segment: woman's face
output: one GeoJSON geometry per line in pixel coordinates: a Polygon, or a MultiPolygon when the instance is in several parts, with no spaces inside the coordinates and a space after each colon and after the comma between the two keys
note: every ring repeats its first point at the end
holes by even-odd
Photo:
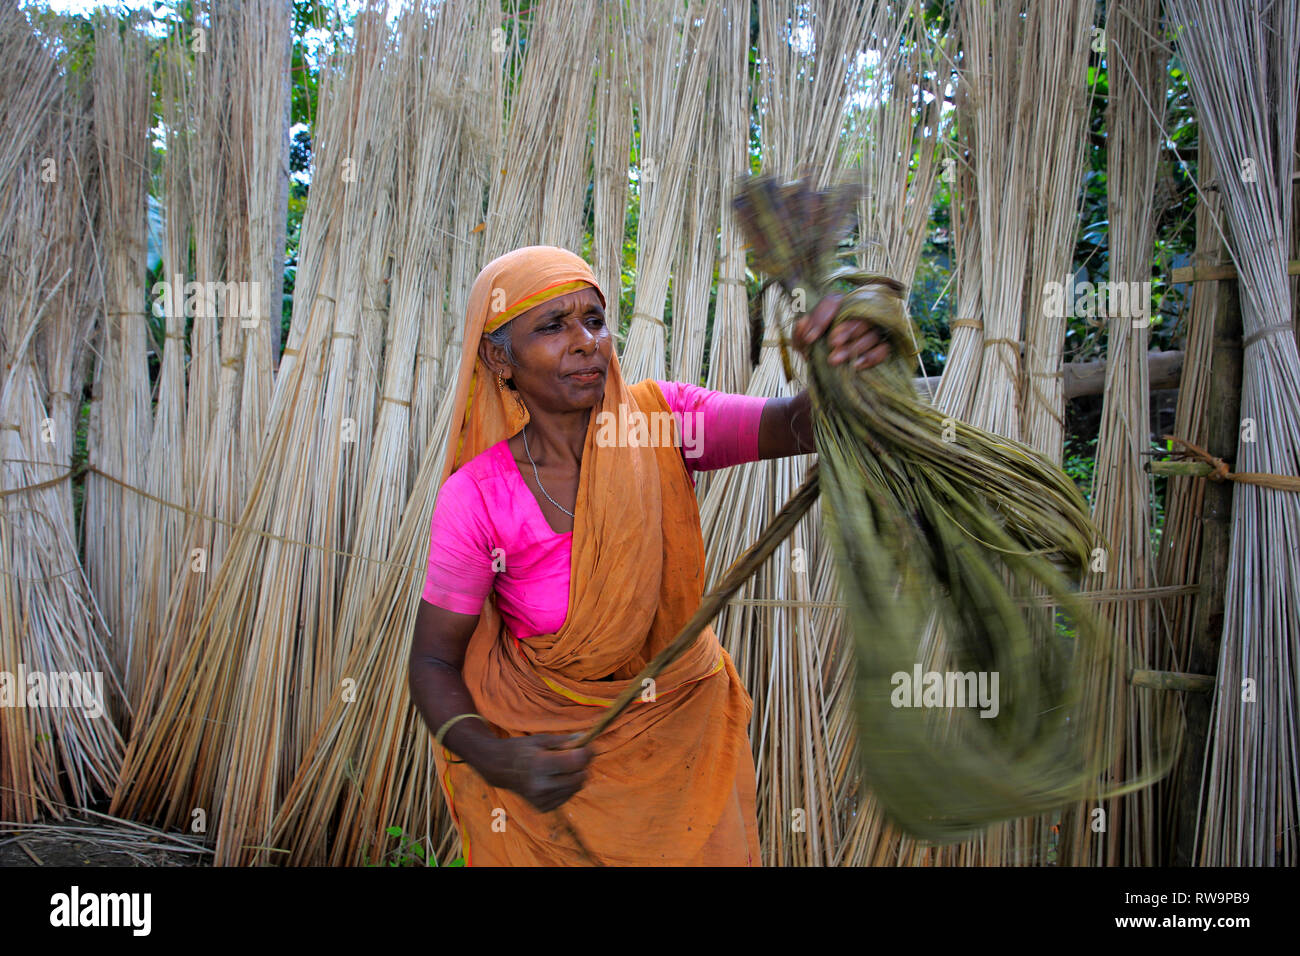
{"type": "Polygon", "coordinates": [[[589,286],[547,301],[521,314],[510,322],[511,345],[517,365],[507,364],[504,350],[484,338],[480,344],[480,356],[492,371],[513,380],[526,406],[554,411],[566,411],[594,407],[602,398],[609,365],[613,352],[613,338],[605,323],[605,315],[597,290],[589,286]],[[574,373],[596,369],[595,375],[576,377],[574,373]]]}

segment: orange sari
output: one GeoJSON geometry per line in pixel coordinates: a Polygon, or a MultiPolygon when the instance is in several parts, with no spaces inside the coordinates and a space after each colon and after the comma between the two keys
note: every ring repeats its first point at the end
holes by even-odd
{"type": "MultiPolygon", "coordinates": [[[[468,865],[759,865],[754,766],[747,733],[753,703],[712,628],[708,629],[595,740],[586,784],[559,809],[545,814],[511,791],[492,787],[446,748],[434,747],[440,783],[460,833],[468,865]]],[[[699,606],[703,594],[705,555],[696,499],[678,447],[599,446],[594,413],[587,428],[575,510],[568,617],[558,632],[518,641],[509,634],[489,594],[467,651],[462,674],[479,712],[499,736],[584,732],[656,653],[667,645],[699,606]]],[[[487,264],[471,293],[443,479],[485,449],[517,433],[529,419],[513,392],[499,390],[477,355],[480,337],[538,304],[590,284],[600,290],[586,262],[567,250],[535,245],[513,251],[487,264]]],[[[653,379],[626,386],[615,355],[609,366],[603,399],[592,412],[666,412],[668,405],[653,379]]]]}

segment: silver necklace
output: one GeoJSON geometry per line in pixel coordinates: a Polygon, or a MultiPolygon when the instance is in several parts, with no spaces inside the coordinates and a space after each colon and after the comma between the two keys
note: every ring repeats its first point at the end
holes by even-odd
{"type": "Polygon", "coordinates": [[[545,497],[553,504],[567,515],[576,519],[574,513],[567,510],[548,494],[545,489],[541,484],[536,464],[531,455],[528,445],[526,431],[526,426],[523,430],[523,438],[527,455],[533,467],[536,482],[545,497]]]}

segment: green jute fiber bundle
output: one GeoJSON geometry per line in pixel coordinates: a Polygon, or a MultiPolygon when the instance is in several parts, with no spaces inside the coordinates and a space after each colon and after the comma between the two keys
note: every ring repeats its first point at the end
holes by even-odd
{"type": "Polygon", "coordinates": [[[765,175],[740,181],[732,206],[749,243],[751,260],[796,305],[810,310],[826,293],[846,294],[834,322],[861,318],[883,330],[892,346],[888,360],[866,371],[829,363],[829,331],[811,345],[807,366],[819,462],[823,521],[833,548],[856,655],[855,701],[861,774],[890,818],[916,838],[941,843],[965,839],[992,823],[1051,810],[1073,800],[1096,797],[1099,770],[1108,759],[1094,722],[1105,718],[1082,703],[1076,661],[1106,659],[1115,644],[1073,585],[1101,542],[1079,490],[1057,466],[1028,446],[951,419],[919,400],[910,379],[919,333],[906,312],[903,286],[891,278],[859,272],[838,262],[839,241],[850,230],[858,194],[852,185],[817,191],[806,181],[782,184],[765,175]],[[922,642],[931,615],[936,615],[951,666],[940,683],[921,674],[922,642]]]}

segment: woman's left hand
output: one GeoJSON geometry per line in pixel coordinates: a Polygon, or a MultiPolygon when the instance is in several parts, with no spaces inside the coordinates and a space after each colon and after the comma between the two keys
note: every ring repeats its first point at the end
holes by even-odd
{"type": "MultiPolygon", "coordinates": [[[[890,354],[887,340],[877,327],[860,319],[851,319],[837,325],[830,335],[829,343],[832,350],[828,358],[831,366],[851,361],[856,369],[866,369],[882,363],[890,354]]],[[[795,322],[792,333],[792,343],[805,357],[811,344],[823,335],[830,326],[843,298],[841,294],[830,294],[821,299],[812,311],[795,322]]]]}

